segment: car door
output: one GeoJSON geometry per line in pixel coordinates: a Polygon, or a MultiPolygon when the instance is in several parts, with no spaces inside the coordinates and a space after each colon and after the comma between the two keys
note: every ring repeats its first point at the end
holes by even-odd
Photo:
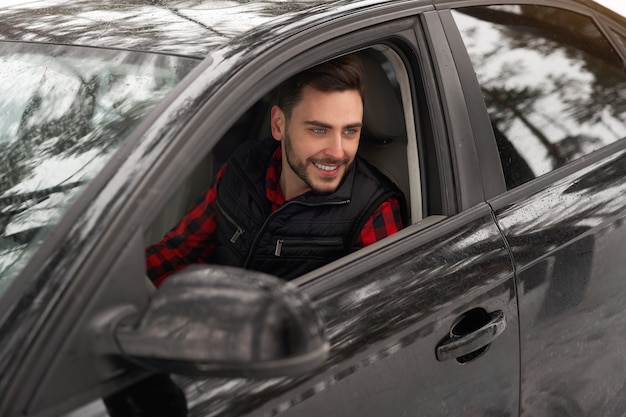
{"type": "Polygon", "coordinates": [[[625,295],[623,246],[626,236],[625,170],[626,154],[626,111],[624,53],[619,46],[626,22],[577,4],[511,4],[494,7],[477,5],[443,13],[452,33],[453,20],[458,26],[472,62],[488,109],[495,139],[498,143],[508,191],[490,201],[514,258],[520,307],[522,415],[623,415],[626,406],[624,378],[626,362],[622,349],[625,325],[622,301],[625,295]]]}
{"type": "MultiPolygon", "coordinates": [[[[221,407],[219,415],[343,416],[420,415],[517,415],[519,404],[519,342],[516,290],[510,256],[489,205],[484,202],[482,179],[472,139],[472,128],[460,83],[438,15],[433,11],[420,15],[421,8],[405,6],[404,18],[383,24],[386,15],[378,10],[376,26],[345,32],[352,27],[339,20],[306,34],[307,41],[322,44],[318,30],[328,34],[341,27],[341,35],[327,41],[320,47],[302,50],[301,43],[284,45],[283,55],[296,56],[297,60],[278,63],[278,67],[290,68],[297,62],[304,67],[332,55],[365,48],[390,49],[399,56],[410,80],[411,100],[417,124],[411,128],[420,132],[412,139],[420,141],[420,162],[424,167],[419,193],[424,195],[424,216],[395,235],[292,281],[311,301],[321,316],[331,343],[330,359],[319,370],[297,378],[266,381],[186,380],[180,383],[191,388],[192,415],[201,415],[217,405],[221,407]]],[[[242,85],[229,99],[234,101],[247,85],[242,85]]],[[[282,77],[278,69],[272,72],[274,83],[282,77]]],[[[374,14],[364,13],[359,22],[367,22],[374,14]]],[[[228,102],[222,102],[220,111],[228,111],[228,102]]]]}

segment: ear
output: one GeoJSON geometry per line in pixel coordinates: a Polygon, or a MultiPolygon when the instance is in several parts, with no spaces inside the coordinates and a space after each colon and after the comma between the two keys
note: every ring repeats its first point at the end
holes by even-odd
{"type": "Polygon", "coordinates": [[[286,123],[286,119],[284,114],[281,108],[276,105],[274,105],[271,110],[271,129],[273,138],[278,141],[282,141],[285,135],[286,123]]]}

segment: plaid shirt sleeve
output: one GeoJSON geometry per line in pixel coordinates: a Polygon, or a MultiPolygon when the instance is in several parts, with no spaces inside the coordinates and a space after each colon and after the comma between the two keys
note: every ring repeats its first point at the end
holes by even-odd
{"type": "Polygon", "coordinates": [[[146,267],[147,275],[153,283],[157,287],[170,275],[187,265],[195,263],[207,263],[211,258],[216,245],[216,240],[214,234],[216,228],[215,215],[215,203],[217,192],[217,187],[225,169],[225,164],[217,174],[212,185],[176,226],[165,235],[161,241],[146,248],[146,267]]]}
{"type": "Polygon", "coordinates": [[[358,247],[364,247],[393,234],[402,229],[402,224],[401,211],[399,201],[395,198],[390,198],[384,201],[365,223],[355,244],[358,247]]]}

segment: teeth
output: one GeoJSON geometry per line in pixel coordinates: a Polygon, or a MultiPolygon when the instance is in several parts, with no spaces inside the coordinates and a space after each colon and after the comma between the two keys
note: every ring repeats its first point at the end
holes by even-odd
{"type": "Polygon", "coordinates": [[[336,169],[337,167],[338,166],[333,166],[323,165],[315,163],[314,165],[318,168],[323,170],[326,171],[331,171],[336,169]]]}

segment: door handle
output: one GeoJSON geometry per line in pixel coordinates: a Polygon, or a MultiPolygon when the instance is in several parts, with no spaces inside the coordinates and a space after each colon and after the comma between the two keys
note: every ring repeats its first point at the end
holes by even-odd
{"type": "Polygon", "coordinates": [[[492,313],[488,313],[482,309],[474,309],[463,315],[455,324],[451,329],[449,335],[440,342],[436,348],[436,357],[438,361],[443,361],[455,358],[459,363],[465,363],[479,356],[486,351],[495,338],[502,334],[506,327],[506,319],[503,311],[497,311],[492,313]]]}

